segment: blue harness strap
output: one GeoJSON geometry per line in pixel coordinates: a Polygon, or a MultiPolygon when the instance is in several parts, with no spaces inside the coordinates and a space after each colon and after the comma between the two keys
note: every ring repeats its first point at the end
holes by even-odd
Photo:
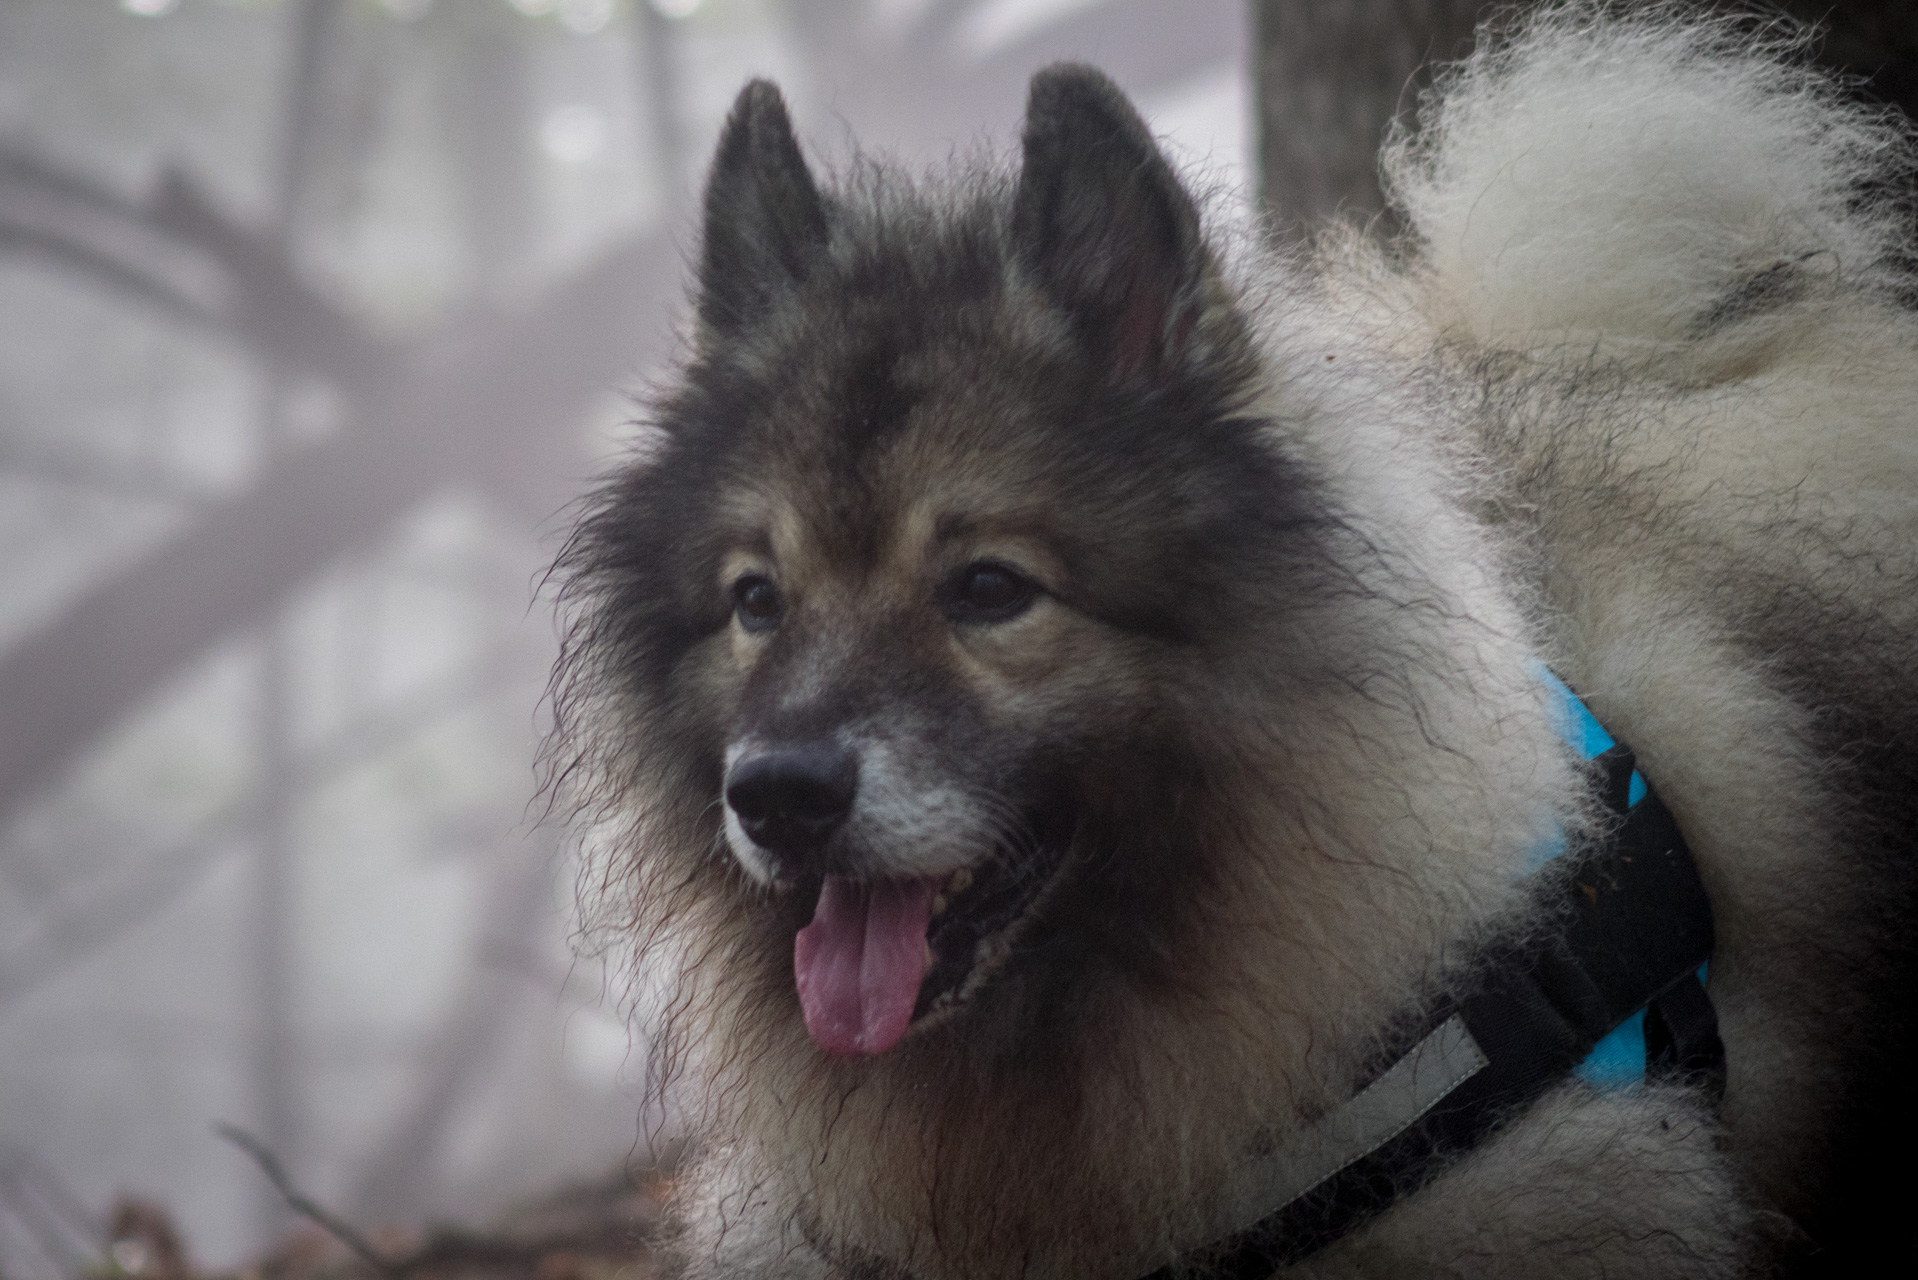
{"type": "MultiPolygon", "coordinates": [[[[1555,715],[1561,735],[1587,761],[1595,759],[1618,745],[1584,703],[1553,672],[1541,665],[1536,668],[1536,675],[1555,699],[1555,715]]],[[[1628,806],[1636,806],[1646,795],[1649,789],[1643,778],[1634,768],[1631,773],[1626,800],[1628,806]]]]}
{"type": "MultiPolygon", "coordinates": [[[[1646,1007],[1642,1007],[1598,1041],[1590,1053],[1575,1069],[1576,1076],[1600,1088],[1622,1088],[1643,1082],[1647,1075],[1646,1007]]],[[[1581,700],[1554,674],[1540,665],[1536,674],[1556,700],[1556,717],[1561,734],[1584,759],[1593,761],[1619,745],[1581,700]]],[[[1637,806],[1650,791],[1641,774],[1634,767],[1630,772],[1626,798],[1626,812],[1637,806]]],[[[1541,850],[1545,857],[1535,857],[1534,870],[1565,851],[1562,837],[1541,850]]],[[[1701,964],[1695,973],[1701,985],[1706,981],[1708,965],[1701,964]]]]}

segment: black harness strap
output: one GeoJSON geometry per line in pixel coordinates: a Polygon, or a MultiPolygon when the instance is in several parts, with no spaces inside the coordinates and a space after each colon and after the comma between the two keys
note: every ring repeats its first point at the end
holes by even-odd
{"type": "Polygon", "coordinates": [[[1607,805],[1622,818],[1614,839],[1555,883],[1560,894],[1556,929],[1495,944],[1481,958],[1479,984],[1417,1026],[1382,1064],[1381,1071],[1454,1015],[1460,1017],[1488,1063],[1399,1133],[1245,1229],[1145,1278],[1163,1280],[1185,1275],[1257,1280],[1332,1243],[1429,1179],[1447,1160],[1473,1148],[1505,1120],[1569,1076],[1599,1040],[1642,1008],[1646,1010],[1647,1074],[1654,1079],[1688,1072],[1722,1088],[1723,1053],[1710,1003],[1696,973],[1713,946],[1710,905],[1673,816],[1649,789],[1636,806],[1628,803],[1634,756],[1621,744],[1596,757],[1607,805]]]}

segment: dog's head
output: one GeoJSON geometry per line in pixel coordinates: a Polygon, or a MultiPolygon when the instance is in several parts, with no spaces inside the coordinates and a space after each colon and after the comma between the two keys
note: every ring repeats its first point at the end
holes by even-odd
{"type": "Polygon", "coordinates": [[[685,863],[685,877],[742,903],[737,919],[821,1049],[838,1056],[873,1054],[971,1007],[1027,1000],[1001,1021],[1014,1037],[1058,1021],[1030,1007],[1061,994],[1037,979],[1049,972],[1082,995],[1100,964],[1146,964],[1179,866],[1180,794],[1194,786],[1191,677],[1216,636],[1244,637],[1248,598],[1286,580],[1274,558],[1300,559],[1312,519],[1307,493],[1243,413],[1254,362],[1243,323],[1227,302],[1190,199],[1124,97],[1096,71],[1061,66],[1034,80],[1019,175],[924,193],[872,166],[823,194],[799,152],[778,90],[759,81],[742,92],[724,131],[706,195],[695,354],[657,408],[650,456],[612,480],[564,559],[583,610],[569,674],[615,707],[600,740],[621,786],[678,825],[639,856],[685,863]]]}

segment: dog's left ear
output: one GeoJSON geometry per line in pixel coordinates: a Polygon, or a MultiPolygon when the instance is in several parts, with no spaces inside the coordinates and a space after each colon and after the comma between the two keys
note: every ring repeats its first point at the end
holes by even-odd
{"type": "Polygon", "coordinates": [[[1037,73],[1032,82],[1023,139],[1024,159],[1015,199],[1011,233],[1022,265],[1045,294],[1073,317],[1086,341],[1117,381],[1158,380],[1177,367],[1198,317],[1205,256],[1196,208],[1125,95],[1101,72],[1083,65],[1059,64],[1037,73]]]}

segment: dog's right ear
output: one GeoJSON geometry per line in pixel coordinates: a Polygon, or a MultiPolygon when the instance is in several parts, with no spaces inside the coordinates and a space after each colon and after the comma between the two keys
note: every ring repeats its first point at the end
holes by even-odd
{"type": "Polygon", "coordinates": [[[756,79],[746,85],[736,100],[724,128],[706,187],[698,312],[703,326],[722,334],[734,333],[762,315],[780,294],[803,280],[826,244],[828,231],[823,201],[798,147],[781,93],[770,81],[756,79]]]}

